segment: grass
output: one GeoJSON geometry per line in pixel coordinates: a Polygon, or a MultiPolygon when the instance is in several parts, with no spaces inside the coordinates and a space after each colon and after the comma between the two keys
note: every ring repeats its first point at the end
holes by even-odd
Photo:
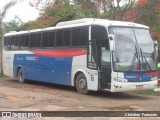
{"type": "Polygon", "coordinates": [[[135,91],[135,93],[146,95],[147,95],[160,96],[160,91],[147,90],[138,90],[140,91],[135,91]]]}

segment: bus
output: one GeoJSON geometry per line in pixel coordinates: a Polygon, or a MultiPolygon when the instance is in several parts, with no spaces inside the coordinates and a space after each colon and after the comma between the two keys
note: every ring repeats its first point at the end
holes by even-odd
{"type": "Polygon", "coordinates": [[[121,92],[137,90],[150,90],[156,88],[158,84],[157,57],[156,45],[154,44],[149,31],[149,27],[140,24],[128,22],[106,20],[106,19],[85,18],[83,19],[75,20],[63,22],[59,22],[56,26],[40,29],[25,31],[7,33],[4,35],[3,58],[3,70],[4,74],[18,79],[22,83],[28,80],[71,86],[74,86],[79,93],[86,94],[90,91],[95,91],[104,90],[112,92],[121,92]]]}

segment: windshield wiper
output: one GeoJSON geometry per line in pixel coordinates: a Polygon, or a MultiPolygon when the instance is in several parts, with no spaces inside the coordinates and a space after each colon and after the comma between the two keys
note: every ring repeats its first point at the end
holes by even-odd
{"type": "Polygon", "coordinates": [[[140,67],[139,69],[143,68],[142,67],[143,61],[145,61],[151,71],[152,69],[146,58],[143,54],[141,47],[138,52],[138,49],[136,45],[135,46],[135,51],[133,59],[132,59],[130,71],[132,71],[137,57],[138,63],[138,67],[140,67]],[[140,54],[139,56],[139,52],[140,50],[140,54]],[[141,56],[141,61],[140,59],[141,56]],[[139,66],[139,65],[140,65],[141,66],[139,66]]]}
{"type": "Polygon", "coordinates": [[[152,70],[151,67],[146,58],[143,54],[142,51],[141,47],[140,50],[140,51],[142,59],[142,65],[143,63],[143,57],[148,66],[150,70],[152,70]]]}
{"type": "Polygon", "coordinates": [[[135,61],[136,57],[139,63],[140,63],[139,57],[138,50],[137,46],[135,44],[135,49],[136,53],[135,51],[134,56],[133,58],[130,66],[131,66],[130,71],[132,71],[135,63],[135,61]]]}

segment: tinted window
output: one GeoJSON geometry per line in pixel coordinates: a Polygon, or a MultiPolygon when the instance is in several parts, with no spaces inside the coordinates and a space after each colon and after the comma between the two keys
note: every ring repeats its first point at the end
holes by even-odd
{"type": "Polygon", "coordinates": [[[17,49],[19,48],[19,36],[12,36],[11,39],[11,49],[14,49],[12,50],[17,49]]]}
{"type": "Polygon", "coordinates": [[[33,47],[35,47],[35,34],[31,34],[30,37],[30,45],[31,49],[33,47]]]}
{"type": "Polygon", "coordinates": [[[63,42],[63,46],[70,46],[70,38],[71,30],[64,30],[64,37],[63,42]]]}
{"type": "Polygon", "coordinates": [[[34,33],[36,34],[31,34],[30,39],[30,46],[31,48],[36,47],[36,48],[41,47],[41,33],[34,33]]]}
{"type": "Polygon", "coordinates": [[[29,35],[21,35],[20,38],[20,49],[27,49],[29,46],[29,35]]]}
{"type": "Polygon", "coordinates": [[[89,40],[89,36],[88,29],[89,31],[88,27],[82,27],[81,29],[80,42],[80,46],[87,46],[88,40],[89,40]]]}
{"type": "Polygon", "coordinates": [[[28,48],[29,46],[29,35],[25,35],[25,46],[23,47],[28,48]]]}
{"type": "Polygon", "coordinates": [[[79,46],[80,40],[80,28],[74,28],[72,32],[72,44],[71,42],[72,46],[79,46]]]}
{"type": "Polygon", "coordinates": [[[43,43],[42,44],[43,47],[49,47],[49,37],[48,32],[44,32],[42,38],[43,43]]]}
{"type": "Polygon", "coordinates": [[[15,48],[13,49],[19,49],[19,36],[16,36],[15,39],[15,48]]]}
{"type": "Polygon", "coordinates": [[[10,49],[11,39],[11,37],[4,37],[4,48],[6,49],[10,49]]]}
{"type": "Polygon", "coordinates": [[[41,47],[41,33],[36,33],[35,36],[35,47],[41,47]]]}
{"type": "Polygon", "coordinates": [[[11,49],[14,49],[14,38],[16,37],[11,37],[11,49]]]}
{"type": "Polygon", "coordinates": [[[48,37],[49,41],[49,45],[47,46],[52,47],[54,46],[55,33],[54,31],[50,32],[49,33],[49,39],[48,37]]]}
{"type": "Polygon", "coordinates": [[[23,48],[25,44],[25,36],[23,35],[21,36],[20,37],[20,49],[24,49],[23,48]]]}
{"type": "Polygon", "coordinates": [[[53,31],[48,31],[43,33],[43,37],[42,38],[43,42],[42,46],[45,47],[53,47],[54,45],[55,32],[53,31]]]}
{"type": "Polygon", "coordinates": [[[63,46],[62,41],[63,43],[63,30],[58,30],[56,33],[56,46],[59,46],[57,47],[62,46],[63,46]]]}
{"type": "Polygon", "coordinates": [[[107,38],[107,32],[105,28],[106,27],[98,26],[92,26],[91,33],[91,39],[102,40],[107,38]]]}

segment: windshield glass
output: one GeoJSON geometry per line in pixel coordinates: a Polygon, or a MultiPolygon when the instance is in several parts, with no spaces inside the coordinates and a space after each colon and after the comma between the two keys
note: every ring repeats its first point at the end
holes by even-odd
{"type": "Polygon", "coordinates": [[[109,29],[110,33],[114,35],[115,45],[115,50],[113,53],[113,60],[114,70],[121,71],[147,71],[156,70],[155,56],[153,42],[152,40],[148,29],[131,28],[119,27],[113,27],[109,29]]]}

